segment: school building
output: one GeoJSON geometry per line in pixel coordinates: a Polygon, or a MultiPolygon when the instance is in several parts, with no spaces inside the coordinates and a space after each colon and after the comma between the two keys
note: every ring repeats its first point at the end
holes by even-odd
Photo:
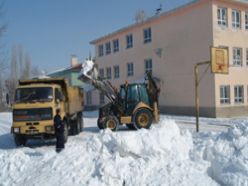
{"type": "MultiPolygon", "coordinates": [[[[162,113],[186,115],[194,115],[195,111],[194,105],[195,105],[194,97],[195,93],[194,82],[194,65],[199,62],[210,60],[210,47],[228,47],[229,51],[229,75],[218,74],[214,74],[208,69],[201,81],[200,86],[200,115],[210,117],[225,117],[248,116],[248,1],[216,0],[196,0],[189,3],[169,11],[160,13],[143,21],[125,27],[94,40],[90,42],[95,46],[96,61],[101,76],[107,78],[117,87],[127,81],[131,83],[143,79],[146,71],[152,71],[152,74],[160,80],[161,88],[160,99],[160,108],[162,113]]],[[[106,102],[104,96],[96,90],[86,92],[86,103],[88,107],[96,107],[106,102]]],[[[203,74],[207,65],[200,67],[200,73],[203,74]]]]}

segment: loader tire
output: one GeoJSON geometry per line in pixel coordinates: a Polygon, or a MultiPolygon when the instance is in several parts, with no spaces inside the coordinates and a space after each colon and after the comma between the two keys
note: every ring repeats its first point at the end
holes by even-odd
{"type": "Polygon", "coordinates": [[[119,122],[116,116],[108,116],[104,119],[103,124],[104,129],[108,129],[107,128],[113,131],[114,131],[118,130],[119,126],[119,122]]]}
{"type": "Polygon", "coordinates": [[[152,113],[147,109],[139,109],[134,115],[134,125],[136,129],[140,129],[142,128],[149,129],[152,123],[153,119],[152,113]]]}
{"type": "Polygon", "coordinates": [[[15,134],[14,137],[15,143],[17,147],[21,146],[25,146],[27,141],[26,137],[23,135],[19,134],[15,134]]]}

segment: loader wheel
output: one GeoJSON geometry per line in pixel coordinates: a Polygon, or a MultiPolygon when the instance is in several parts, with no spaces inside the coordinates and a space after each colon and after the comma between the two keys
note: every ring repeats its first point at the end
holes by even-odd
{"type": "Polygon", "coordinates": [[[17,147],[21,146],[25,146],[26,145],[26,141],[27,141],[26,137],[20,134],[15,134],[14,137],[15,143],[17,147]]]}
{"type": "Polygon", "coordinates": [[[97,125],[100,130],[104,129],[103,125],[103,121],[102,123],[100,118],[98,118],[97,123],[97,125]]]}
{"type": "Polygon", "coordinates": [[[66,144],[68,137],[68,126],[66,122],[67,121],[63,121],[64,129],[64,141],[66,144]]]}
{"type": "Polygon", "coordinates": [[[105,130],[107,128],[113,130],[111,131],[115,131],[117,130],[119,126],[119,122],[117,118],[114,116],[108,116],[104,119],[103,126],[105,130]]]}
{"type": "Polygon", "coordinates": [[[144,129],[149,129],[152,123],[153,117],[150,111],[146,109],[141,109],[137,111],[134,115],[134,125],[137,129],[146,128],[144,129]]]}

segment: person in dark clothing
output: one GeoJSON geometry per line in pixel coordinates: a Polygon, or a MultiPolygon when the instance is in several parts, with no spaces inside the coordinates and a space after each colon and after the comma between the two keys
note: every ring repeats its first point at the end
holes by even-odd
{"type": "Polygon", "coordinates": [[[56,112],[56,114],[54,118],[54,125],[56,140],[56,152],[59,152],[64,149],[64,127],[63,123],[61,119],[60,113],[60,109],[57,109],[56,112]]]}

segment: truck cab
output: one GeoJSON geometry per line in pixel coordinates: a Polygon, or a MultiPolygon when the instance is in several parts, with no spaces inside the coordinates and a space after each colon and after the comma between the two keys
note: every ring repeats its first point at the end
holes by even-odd
{"type": "Polygon", "coordinates": [[[15,97],[13,107],[13,122],[12,126],[11,131],[14,135],[15,141],[17,146],[21,145],[25,145],[27,140],[31,138],[41,138],[43,139],[54,138],[53,118],[56,114],[56,109],[60,107],[61,113],[61,117],[65,125],[65,131],[64,135],[66,141],[67,139],[68,133],[75,134],[79,133],[82,129],[83,125],[82,119],[83,101],[83,95],[78,88],[69,87],[65,80],[61,79],[49,79],[45,80],[32,80],[20,82],[15,92],[15,97]]]}

